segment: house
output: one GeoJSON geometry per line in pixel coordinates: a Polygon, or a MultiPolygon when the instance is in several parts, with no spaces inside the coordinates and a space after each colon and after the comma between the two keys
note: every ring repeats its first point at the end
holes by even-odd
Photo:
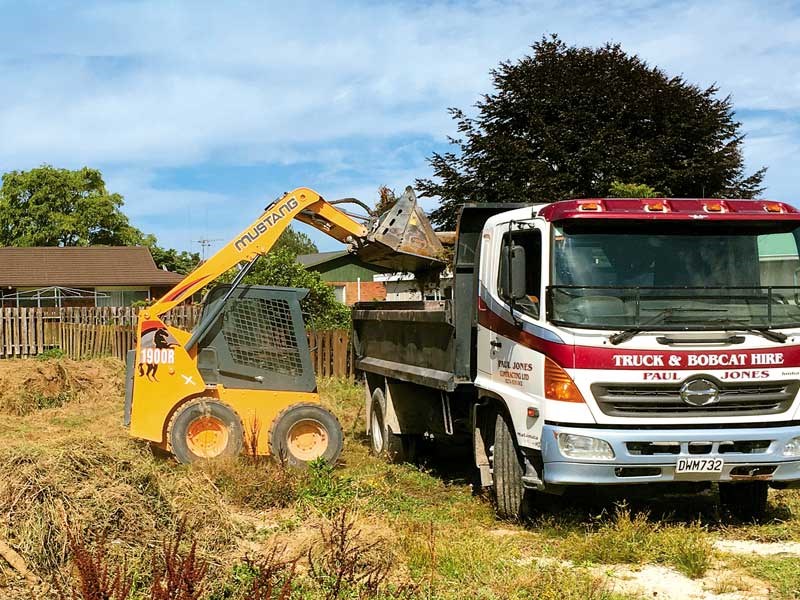
{"type": "Polygon", "coordinates": [[[157,268],[148,248],[140,246],[115,247],[107,246],[87,247],[0,247],[0,306],[5,307],[129,306],[136,301],[158,298],[183,279],[182,275],[157,268]]]}
{"type": "Polygon", "coordinates": [[[296,260],[307,269],[319,272],[323,280],[333,288],[338,301],[350,305],[360,301],[386,300],[386,288],[383,282],[373,280],[374,276],[388,272],[386,269],[363,262],[354,255],[346,251],[335,251],[310,254],[298,255],[296,260]]]}

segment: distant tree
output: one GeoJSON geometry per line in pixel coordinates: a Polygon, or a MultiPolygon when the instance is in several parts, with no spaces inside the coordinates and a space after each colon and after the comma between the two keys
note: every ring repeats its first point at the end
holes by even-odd
{"type": "Polygon", "coordinates": [[[277,250],[284,249],[294,256],[305,254],[317,253],[318,249],[316,245],[309,236],[296,230],[290,226],[280,236],[273,247],[272,252],[277,250]]]}
{"type": "MultiPolygon", "coordinates": [[[[267,285],[309,289],[309,293],[300,304],[306,317],[306,324],[309,328],[318,329],[346,328],[350,326],[350,309],[336,300],[333,289],[324,282],[318,272],[306,270],[301,264],[296,261],[296,256],[287,248],[278,248],[261,257],[250,272],[245,278],[244,283],[256,285],[267,285]]],[[[225,278],[232,279],[234,272],[229,272],[225,278]]]]}
{"type": "Polygon", "coordinates": [[[450,109],[461,137],[450,140],[458,151],[433,154],[430,160],[435,178],[416,181],[423,195],[440,197],[440,207],[431,214],[435,224],[452,230],[459,205],[468,201],[552,201],[574,197],[606,197],[613,181],[634,181],[651,186],[667,196],[702,197],[752,197],[761,193],[765,168],[747,176],[743,165],[741,124],[735,120],[731,97],[718,98],[716,85],[704,89],[648,65],[635,55],[627,55],[617,43],[598,48],[569,47],[555,35],[533,44],[533,54],[514,62],[503,63],[492,72],[494,90],[476,104],[477,114],[473,119],[460,109],[450,109]]]}
{"type": "Polygon", "coordinates": [[[130,224],[128,218],[122,211],[124,200],[120,194],[108,192],[100,171],[86,167],[78,170],[58,169],[47,164],[27,171],[14,171],[3,174],[0,189],[0,246],[78,246],[101,245],[143,245],[149,248],[157,266],[182,274],[190,272],[201,260],[197,253],[161,248],[152,234],[144,234],[130,224]]]}
{"type": "Polygon", "coordinates": [[[122,196],[107,190],[100,171],[86,167],[78,170],[57,169],[47,164],[29,171],[14,171],[3,174],[0,190],[0,246],[85,246],[97,244],[108,245],[128,245],[140,243],[143,233],[130,224],[127,217],[121,210],[123,203],[122,196]]]}
{"type": "Polygon", "coordinates": [[[161,247],[156,244],[154,236],[146,236],[152,239],[152,243],[146,243],[157,266],[179,274],[187,274],[197,267],[201,260],[200,253],[184,251],[179,251],[171,248],[167,249],[161,247]]]}
{"type": "Polygon", "coordinates": [[[610,185],[607,197],[618,198],[652,198],[660,196],[655,189],[645,184],[628,183],[624,183],[617,181],[613,181],[610,185]]]}

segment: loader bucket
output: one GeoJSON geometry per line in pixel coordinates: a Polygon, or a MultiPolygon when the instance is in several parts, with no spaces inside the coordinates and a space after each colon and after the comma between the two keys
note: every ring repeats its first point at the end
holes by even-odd
{"type": "Polygon", "coordinates": [[[421,273],[442,270],[445,264],[444,249],[425,214],[418,205],[413,189],[409,186],[391,209],[379,217],[367,236],[364,245],[356,251],[359,258],[365,262],[385,267],[397,272],[421,273]]]}

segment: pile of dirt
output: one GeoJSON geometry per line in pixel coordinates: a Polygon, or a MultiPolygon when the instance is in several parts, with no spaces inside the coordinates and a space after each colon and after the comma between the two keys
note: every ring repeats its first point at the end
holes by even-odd
{"type": "Polygon", "coordinates": [[[0,361],[0,412],[16,415],[25,415],[37,410],[58,407],[77,399],[92,401],[107,398],[117,398],[122,393],[124,377],[124,367],[120,361],[111,358],[88,361],[77,361],[66,359],[40,360],[34,359],[0,361]]]}

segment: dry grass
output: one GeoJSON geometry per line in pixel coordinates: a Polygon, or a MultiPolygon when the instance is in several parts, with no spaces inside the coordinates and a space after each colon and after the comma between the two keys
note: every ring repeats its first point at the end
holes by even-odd
{"type": "MultiPolygon", "coordinates": [[[[78,362],[68,361],[0,361],[0,534],[44,580],[71,573],[69,531],[78,532],[92,553],[104,540],[103,551],[112,565],[125,563],[132,582],[131,600],[148,599],[154,582],[153,555],[163,555],[163,540],[174,540],[184,520],[187,540],[175,551],[184,557],[195,543],[195,558],[207,568],[201,600],[350,597],[393,599],[517,598],[522,599],[588,598],[594,600],[617,598],[603,577],[581,563],[665,563],[694,578],[705,572],[714,557],[709,542],[710,535],[745,536],[754,539],[796,539],[800,528],[800,502],[795,491],[772,495],[774,517],[766,523],[716,530],[713,521],[696,522],[696,517],[669,520],[624,508],[595,519],[592,512],[558,507],[528,527],[497,523],[487,499],[474,497],[466,481],[449,481],[436,473],[437,466],[389,465],[370,456],[363,439],[363,390],[340,380],[320,381],[324,401],[340,418],[347,438],[342,464],[335,469],[320,463],[304,474],[287,470],[277,463],[245,457],[238,460],[186,467],[152,453],[147,445],[131,440],[120,424],[122,409],[122,364],[112,360],[78,362]],[[66,403],[19,401],[29,390],[51,398],[68,391],[66,403]],[[577,562],[577,568],[562,565],[565,558],[577,562]],[[342,573],[337,564],[351,565],[342,573]]],[[[795,585],[787,564],[766,572],[784,574],[786,598],[795,585]]],[[[5,597],[4,573],[0,564],[0,597],[5,597]]]]}

